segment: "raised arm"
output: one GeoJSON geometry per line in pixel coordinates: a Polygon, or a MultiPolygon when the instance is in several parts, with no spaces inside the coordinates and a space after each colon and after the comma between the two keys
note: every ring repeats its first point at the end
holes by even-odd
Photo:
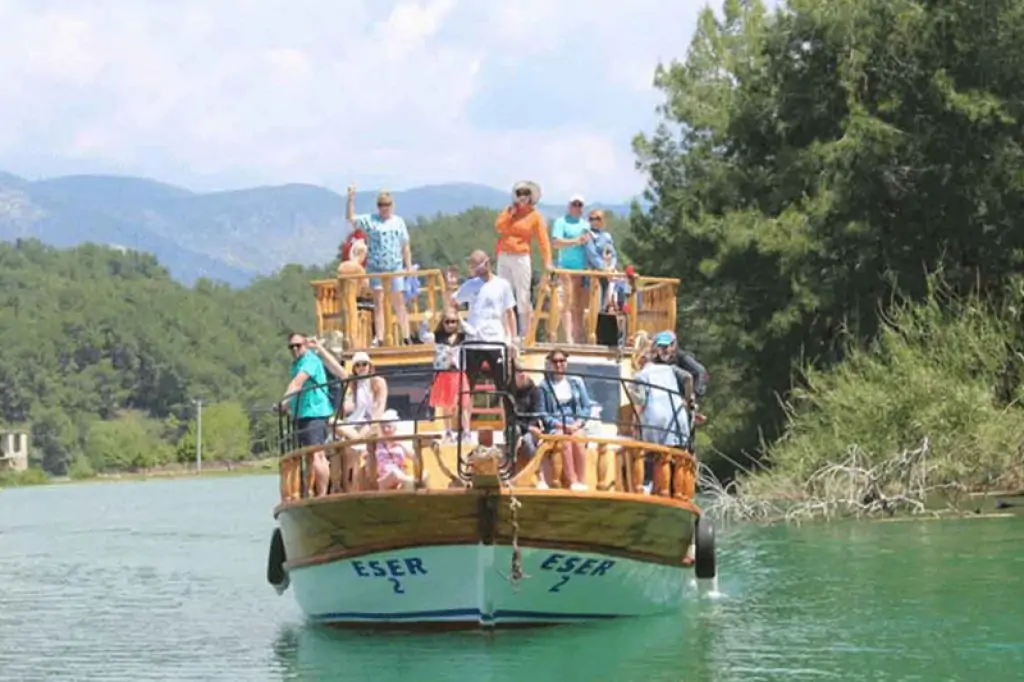
{"type": "Polygon", "coordinates": [[[347,197],[346,212],[347,220],[354,229],[356,225],[355,200],[356,188],[354,184],[350,184],[347,191],[347,197]]]}
{"type": "Polygon", "coordinates": [[[372,420],[379,421],[382,417],[386,409],[388,393],[388,386],[386,380],[382,377],[376,376],[371,379],[371,388],[373,395],[372,420]]]}

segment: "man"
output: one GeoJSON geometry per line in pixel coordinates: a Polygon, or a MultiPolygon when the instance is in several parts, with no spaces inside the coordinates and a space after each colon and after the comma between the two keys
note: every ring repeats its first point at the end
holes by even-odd
{"type": "MultiPolygon", "coordinates": [[[[297,333],[288,335],[288,347],[292,355],[291,380],[285,390],[284,396],[278,405],[278,410],[290,412],[294,420],[299,448],[327,443],[327,421],[333,412],[327,388],[327,378],[323,363],[312,349],[306,337],[297,333]]],[[[322,450],[310,453],[306,462],[314,473],[314,496],[326,495],[329,476],[329,469],[324,453],[322,450]]]]}
{"type": "MultiPolygon", "coordinates": [[[[558,250],[557,264],[560,269],[580,271],[587,269],[587,262],[585,245],[591,238],[587,223],[582,218],[584,199],[577,193],[570,198],[566,214],[556,219],[552,227],[551,241],[554,248],[558,250]]],[[[583,329],[583,313],[587,303],[584,291],[584,277],[562,274],[561,281],[563,296],[563,323],[567,343],[575,343],[583,341],[586,336],[583,329]]]]}
{"type": "Polygon", "coordinates": [[[673,359],[674,364],[689,373],[693,378],[693,392],[700,397],[704,396],[709,385],[711,377],[706,368],[694,358],[692,354],[678,348],[677,338],[674,332],[668,330],[658,333],[655,337],[653,344],[658,352],[665,352],[667,356],[673,359]]]}
{"type": "Polygon", "coordinates": [[[508,346],[514,338],[516,321],[514,312],[516,301],[510,282],[492,272],[488,255],[481,250],[475,250],[468,258],[469,273],[479,281],[474,283],[470,280],[463,284],[455,294],[456,304],[469,304],[468,314],[463,326],[468,341],[487,342],[491,347],[473,348],[471,344],[465,351],[466,365],[465,370],[471,387],[475,387],[486,363],[498,390],[504,390],[508,382],[506,352],[492,346],[498,344],[508,346]]]}
{"type": "MultiPolygon", "coordinates": [[[[365,233],[368,251],[365,269],[369,275],[408,271],[412,269],[412,262],[409,235],[405,220],[394,214],[394,200],[389,192],[381,191],[377,198],[378,213],[355,215],[355,185],[349,185],[347,200],[347,219],[354,230],[361,230],[365,233]]],[[[390,300],[399,328],[401,337],[398,343],[411,344],[411,339],[405,297],[406,286],[402,276],[390,279],[390,300]]],[[[374,346],[380,346],[386,338],[384,308],[384,287],[381,278],[371,276],[369,280],[374,302],[374,346]]]]}
{"type": "Polygon", "coordinates": [[[540,187],[534,182],[522,181],[513,185],[513,203],[499,214],[494,227],[499,237],[496,244],[497,262],[497,274],[511,285],[514,293],[518,315],[518,336],[525,336],[529,331],[532,314],[531,291],[532,270],[531,245],[534,239],[538,243],[543,267],[549,271],[552,266],[551,246],[546,222],[541,214],[535,207],[541,196],[540,187]]]}

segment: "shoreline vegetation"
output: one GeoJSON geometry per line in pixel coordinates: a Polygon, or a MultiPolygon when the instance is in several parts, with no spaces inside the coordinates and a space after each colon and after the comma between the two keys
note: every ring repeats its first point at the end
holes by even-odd
{"type": "Polygon", "coordinates": [[[278,457],[271,457],[231,462],[215,462],[203,463],[202,471],[197,474],[194,465],[170,465],[135,471],[99,473],[86,476],[50,476],[40,469],[32,468],[22,472],[5,471],[0,473],[0,488],[9,488],[72,483],[184,479],[189,478],[209,478],[251,475],[263,475],[278,474],[278,457]]]}

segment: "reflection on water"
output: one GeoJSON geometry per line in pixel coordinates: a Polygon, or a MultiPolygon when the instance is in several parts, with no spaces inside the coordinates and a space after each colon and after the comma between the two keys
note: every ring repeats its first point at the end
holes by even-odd
{"type": "Polygon", "coordinates": [[[699,681],[820,680],[949,680],[1020,681],[1024,674],[1024,519],[818,525],[793,528],[719,530],[720,573],[719,596],[707,590],[681,613],[667,617],[503,632],[430,635],[346,632],[305,624],[290,592],[279,598],[265,582],[265,564],[277,487],[275,477],[71,485],[0,492],[0,680],[434,680],[678,680],[699,681]]]}

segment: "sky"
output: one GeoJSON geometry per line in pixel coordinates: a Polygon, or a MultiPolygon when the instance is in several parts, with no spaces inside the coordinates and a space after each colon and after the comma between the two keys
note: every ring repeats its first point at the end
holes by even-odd
{"type": "Polygon", "coordinates": [[[447,182],[476,182],[504,189],[521,178],[539,182],[546,201],[564,200],[575,191],[604,202],[624,200],[643,191],[644,179],[634,168],[631,140],[637,132],[654,130],[660,94],[652,85],[656,64],[683,59],[704,1],[688,0],[153,0],[0,0],[0,169],[31,179],[81,173],[140,175],[201,191],[295,182],[319,184],[341,192],[353,181],[359,189],[400,189],[447,182]]]}

